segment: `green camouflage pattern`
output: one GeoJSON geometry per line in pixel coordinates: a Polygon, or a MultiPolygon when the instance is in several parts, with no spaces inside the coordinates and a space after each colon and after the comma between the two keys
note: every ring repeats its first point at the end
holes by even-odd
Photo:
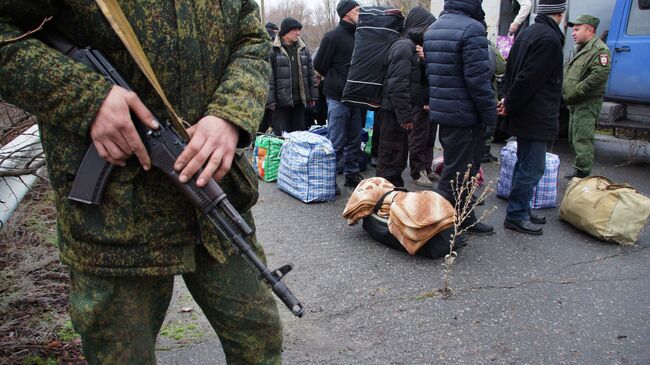
{"type": "MultiPolygon", "coordinates": [[[[101,206],[87,206],[67,199],[75,173],[90,142],[88,128],[112,85],[103,78],[32,38],[11,42],[6,41],[37,27],[46,16],[54,16],[53,23],[74,42],[101,50],[117,68],[148,107],[162,120],[166,117],[165,108],[93,1],[80,0],[42,1],[0,0],[0,96],[37,116],[58,212],[59,243],[62,261],[77,271],[111,276],[164,275],[191,272],[196,268],[195,244],[202,243],[214,258],[223,261],[231,254],[211,227],[162,174],[156,171],[146,172],[132,159],[125,168],[116,168],[109,182],[101,206]]],[[[216,115],[240,127],[239,148],[248,145],[262,116],[270,70],[267,60],[271,45],[269,38],[259,19],[259,10],[254,0],[185,1],[134,0],[119,1],[137,36],[166,94],[178,114],[192,125],[206,115],[216,115]]],[[[230,173],[220,183],[239,212],[247,211],[257,200],[257,180],[251,166],[239,150],[230,173]]]]}
{"type": "Polygon", "coordinates": [[[574,105],[586,101],[601,99],[605,93],[607,82],[611,68],[611,56],[608,48],[599,38],[595,37],[583,45],[577,45],[575,55],[565,67],[564,73],[563,92],[563,96],[564,100],[567,105],[574,105]]]}
{"type": "MultiPolygon", "coordinates": [[[[70,313],[74,328],[82,337],[84,355],[90,365],[99,364],[156,364],[155,342],[164,320],[172,296],[174,276],[139,277],[135,278],[107,277],[72,271],[71,276],[70,313]]],[[[238,256],[230,256],[221,264],[205,253],[203,246],[196,246],[197,267],[194,273],[182,275],[187,287],[217,333],[224,349],[228,364],[280,364],[283,340],[280,320],[273,296],[267,286],[259,282],[244,260],[238,256]]],[[[257,253],[264,260],[264,253],[259,245],[255,245],[257,253]]]]}
{"type": "Polygon", "coordinates": [[[568,106],[570,114],[568,134],[569,143],[575,156],[574,168],[590,176],[592,170],[594,159],[594,138],[596,122],[602,107],[602,101],[597,100],[568,106]]]}
{"type": "Polygon", "coordinates": [[[575,55],[565,67],[563,89],[563,98],[569,109],[570,115],[568,135],[571,148],[576,157],[574,168],[588,175],[591,173],[594,160],[594,138],[595,128],[602,104],[602,98],[605,93],[608,79],[611,68],[611,56],[608,48],[597,36],[583,45],[577,45],[575,55]]]}

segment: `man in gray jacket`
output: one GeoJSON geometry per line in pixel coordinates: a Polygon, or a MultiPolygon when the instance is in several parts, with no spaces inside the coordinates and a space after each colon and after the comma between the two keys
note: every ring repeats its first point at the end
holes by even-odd
{"type": "Polygon", "coordinates": [[[295,19],[289,17],[282,21],[279,32],[273,43],[273,52],[271,56],[272,74],[269,84],[269,90],[267,106],[272,112],[271,123],[274,133],[279,136],[284,132],[291,132],[305,129],[305,105],[314,106],[318,98],[318,92],[315,80],[315,75],[312,60],[309,51],[300,37],[302,24],[295,19]]]}

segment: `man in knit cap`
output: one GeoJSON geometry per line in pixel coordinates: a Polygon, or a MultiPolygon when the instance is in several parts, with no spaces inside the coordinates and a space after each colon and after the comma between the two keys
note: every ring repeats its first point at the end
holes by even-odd
{"type": "MultiPolygon", "coordinates": [[[[357,2],[350,0],[341,0],[337,6],[337,13],[341,19],[338,26],[324,35],[314,62],[315,70],[325,78],[324,93],[327,98],[328,112],[328,137],[332,142],[336,155],[337,166],[342,166],[345,177],[345,186],[356,187],[363,178],[359,173],[359,163],[361,156],[360,148],[362,125],[362,110],[358,108],[347,106],[341,103],[341,98],[347,79],[353,52],[355,40],[355,32],[360,8],[357,2]]],[[[335,190],[340,194],[337,185],[335,190]]]]}
{"type": "Polygon", "coordinates": [[[563,68],[563,50],[564,36],[559,26],[566,8],[566,0],[539,0],[535,23],[523,30],[516,39],[509,56],[505,78],[506,97],[499,102],[498,113],[506,118],[502,126],[505,132],[517,138],[517,162],[514,168],[511,193],[509,197],[504,226],[509,229],[528,234],[539,235],[543,233],[541,225],[546,222],[546,218],[531,211],[530,204],[534,188],[544,173],[547,142],[555,140],[559,127],[559,110],[562,92],[563,68]]]}
{"type": "Polygon", "coordinates": [[[270,59],[273,73],[269,81],[269,90],[267,102],[268,107],[271,111],[271,122],[274,133],[279,136],[284,132],[291,132],[304,129],[305,123],[305,107],[314,105],[318,98],[318,93],[312,60],[309,51],[300,37],[302,24],[293,18],[289,17],[282,21],[279,32],[273,44],[273,51],[270,59]]]}

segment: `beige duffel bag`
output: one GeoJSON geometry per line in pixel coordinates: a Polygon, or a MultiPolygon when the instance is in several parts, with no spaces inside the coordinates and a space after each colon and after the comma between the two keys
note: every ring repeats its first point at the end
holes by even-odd
{"type": "Polygon", "coordinates": [[[599,239],[618,243],[624,245],[632,245],[636,242],[650,215],[650,199],[637,192],[627,184],[617,184],[604,177],[598,176],[590,176],[582,179],[574,178],[569,185],[567,189],[560,207],[560,219],[565,220],[577,228],[586,232],[599,239]]]}

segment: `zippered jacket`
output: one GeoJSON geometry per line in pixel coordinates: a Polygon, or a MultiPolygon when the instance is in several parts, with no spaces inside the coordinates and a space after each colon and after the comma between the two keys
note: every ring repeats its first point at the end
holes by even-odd
{"type": "Polygon", "coordinates": [[[271,55],[272,75],[269,81],[269,92],[267,101],[267,105],[276,104],[277,107],[293,107],[295,101],[299,99],[304,106],[310,101],[314,101],[318,100],[318,91],[316,84],[314,69],[309,50],[300,38],[297,47],[299,57],[297,57],[296,62],[298,66],[298,72],[299,77],[298,84],[299,95],[293,95],[294,85],[292,63],[286,49],[281,45],[281,37],[276,37],[273,46],[273,50],[271,55]]]}

